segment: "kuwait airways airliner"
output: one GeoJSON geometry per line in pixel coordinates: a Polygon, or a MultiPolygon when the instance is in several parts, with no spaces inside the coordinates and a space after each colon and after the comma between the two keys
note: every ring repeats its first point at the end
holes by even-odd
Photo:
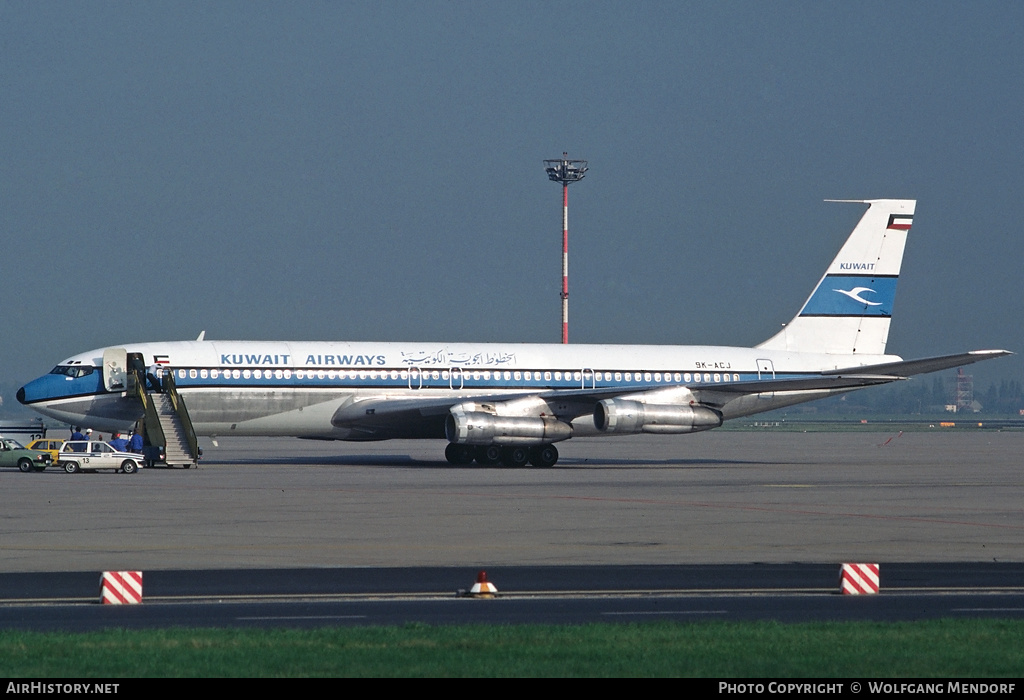
{"type": "Polygon", "coordinates": [[[197,435],[286,436],[314,439],[359,441],[398,438],[448,439],[445,457],[454,464],[554,465],[559,455],[554,444],[580,435],[679,434],[713,429],[728,420],[856,389],[1009,354],[1001,349],[906,361],[885,351],[903,250],[915,211],[916,200],[866,200],[867,210],[797,315],[775,335],[755,347],[519,344],[206,341],[151,342],[94,350],[73,356],[18,391],[18,400],[53,419],[108,431],[128,429],[144,415],[141,402],[109,368],[137,367],[151,373],[170,373],[197,435]]]}

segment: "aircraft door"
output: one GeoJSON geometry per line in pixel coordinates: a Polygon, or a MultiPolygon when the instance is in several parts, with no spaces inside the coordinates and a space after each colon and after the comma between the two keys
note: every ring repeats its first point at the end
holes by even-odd
{"type": "Polygon", "coordinates": [[[102,370],[105,389],[110,392],[119,392],[127,390],[127,351],[123,348],[108,348],[104,350],[102,361],[103,365],[102,370]]]}
{"type": "Polygon", "coordinates": [[[135,382],[139,382],[143,386],[145,386],[146,378],[146,366],[142,353],[129,353],[127,357],[128,391],[135,391],[135,382]]]}
{"type": "MultiPolygon", "coordinates": [[[[770,359],[757,359],[758,379],[775,379],[775,373],[773,363],[770,359]]],[[[763,392],[758,394],[759,398],[769,399],[774,397],[774,392],[763,392]]]]}
{"type": "Polygon", "coordinates": [[[595,372],[591,369],[583,369],[581,372],[581,389],[591,389],[595,388],[595,372]]]}

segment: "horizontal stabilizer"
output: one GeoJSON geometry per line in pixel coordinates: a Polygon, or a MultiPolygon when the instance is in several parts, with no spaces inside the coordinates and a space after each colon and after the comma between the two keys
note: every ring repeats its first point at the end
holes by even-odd
{"type": "Polygon", "coordinates": [[[959,354],[866,366],[862,366],[823,372],[827,375],[837,375],[853,373],[862,374],[879,374],[894,375],[902,378],[951,368],[1013,354],[1006,350],[978,350],[959,354]]]}

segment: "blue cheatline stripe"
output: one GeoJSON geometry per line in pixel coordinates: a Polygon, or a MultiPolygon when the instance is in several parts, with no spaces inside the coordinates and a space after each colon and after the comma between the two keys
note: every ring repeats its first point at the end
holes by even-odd
{"type": "Polygon", "coordinates": [[[891,316],[898,278],[894,276],[828,275],[819,285],[812,296],[801,311],[800,316],[822,316],[887,317],[891,316]]]}
{"type": "MultiPolygon", "coordinates": [[[[442,370],[423,371],[422,381],[414,377],[410,379],[407,368],[384,368],[377,370],[277,369],[213,368],[192,367],[173,369],[176,385],[182,389],[231,387],[240,388],[374,388],[409,389],[431,389],[500,389],[533,391],[595,389],[631,390],[642,391],[663,387],[686,385],[697,388],[705,384],[711,386],[742,381],[755,381],[760,378],[757,371],[730,372],[647,372],[603,370],[594,373],[594,379],[584,379],[575,372],[561,372],[561,379],[555,379],[555,371],[509,371],[509,379],[505,379],[505,370],[493,371],[464,372],[461,381],[442,370]]],[[[796,378],[818,374],[814,372],[800,373],[780,373],[770,376],[760,375],[765,379],[796,378]]]]}

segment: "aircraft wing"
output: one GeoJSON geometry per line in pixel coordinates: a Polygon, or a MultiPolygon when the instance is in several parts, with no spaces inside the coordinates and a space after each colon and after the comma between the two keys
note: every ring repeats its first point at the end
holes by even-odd
{"type": "Polygon", "coordinates": [[[668,391],[688,389],[698,401],[716,407],[743,395],[778,392],[850,389],[900,381],[914,375],[963,365],[1013,353],[1003,350],[983,350],[953,355],[825,371],[793,377],[710,384],[692,382],[682,386],[669,387],[659,385],[526,391],[513,393],[464,395],[460,397],[444,396],[404,396],[384,395],[360,398],[340,407],[331,418],[334,426],[348,428],[370,440],[394,437],[443,437],[446,418],[454,406],[468,402],[479,405],[528,402],[535,407],[536,415],[551,415],[567,421],[592,412],[596,404],[604,399],[625,398],[643,401],[644,394],[661,394],[665,403],[677,402],[663,394],[668,391]]]}
{"type": "Polygon", "coordinates": [[[831,374],[821,373],[802,377],[732,382],[725,384],[688,384],[687,387],[696,394],[702,392],[708,392],[728,394],[750,394],[791,391],[806,391],[824,389],[838,389],[866,387],[906,379],[905,375],[867,374],[858,371],[857,373],[831,374]]]}
{"type": "MultiPolygon", "coordinates": [[[[361,398],[339,408],[332,417],[332,424],[337,427],[344,427],[365,435],[365,440],[384,439],[399,434],[405,437],[442,437],[445,420],[453,406],[468,402],[479,405],[528,401],[534,403],[540,411],[567,421],[593,412],[595,406],[600,400],[622,397],[638,398],[649,392],[672,390],[664,385],[647,386],[539,391],[510,394],[474,395],[456,398],[449,396],[426,397],[382,396],[361,398]]],[[[692,384],[674,389],[690,388],[695,394],[710,392],[737,395],[768,392],[855,388],[901,380],[901,376],[850,374],[739,382],[713,385],[692,384]]]]}
{"type": "Polygon", "coordinates": [[[388,439],[395,436],[436,438],[444,436],[444,421],[453,406],[466,401],[487,402],[499,402],[534,396],[536,392],[522,392],[524,393],[459,397],[445,396],[422,396],[408,397],[387,395],[364,397],[342,405],[334,414],[331,421],[334,426],[347,428],[365,434],[367,439],[388,439]]]}

